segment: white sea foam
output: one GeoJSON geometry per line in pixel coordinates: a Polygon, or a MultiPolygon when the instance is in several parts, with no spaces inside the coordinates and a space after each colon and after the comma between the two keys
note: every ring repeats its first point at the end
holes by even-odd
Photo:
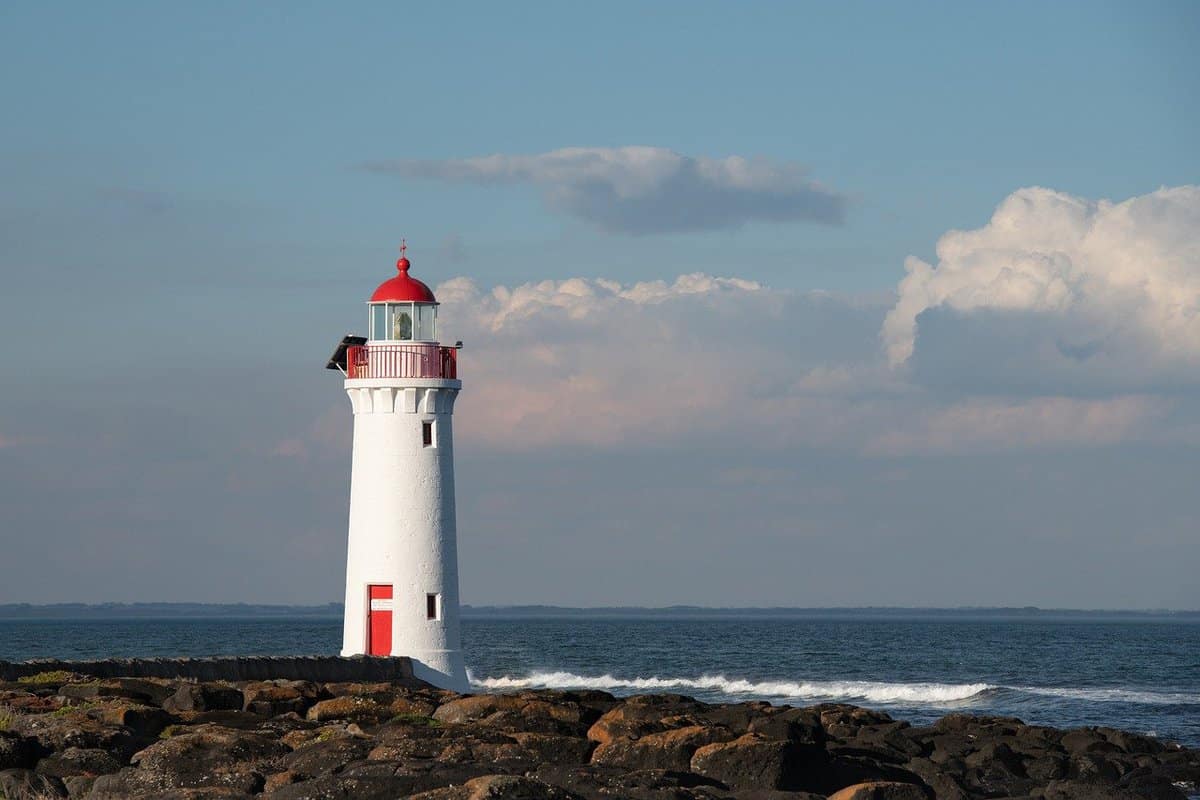
{"type": "Polygon", "coordinates": [[[928,683],[894,683],[863,681],[767,681],[755,682],[718,675],[693,678],[671,677],[618,678],[611,675],[586,676],[564,671],[533,672],[525,676],[504,676],[473,679],[474,684],[484,689],[507,690],[532,688],[583,689],[650,691],[698,691],[730,696],[795,699],[821,701],[859,700],[875,703],[918,703],[924,705],[934,705],[964,701],[995,687],[984,683],[958,684],[928,683]]]}
{"type": "Polygon", "coordinates": [[[1058,697],[1096,702],[1115,702],[1150,705],[1200,704],[1200,694],[1185,692],[1156,691],[1116,688],[1085,687],[1083,688],[1022,686],[1013,688],[1017,691],[1042,696],[1058,697]]]}

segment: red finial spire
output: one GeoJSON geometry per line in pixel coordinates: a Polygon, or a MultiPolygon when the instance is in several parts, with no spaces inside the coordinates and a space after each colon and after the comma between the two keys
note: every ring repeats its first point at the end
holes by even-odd
{"type": "Polygon", "coordinates": [[[405,254],[407,248],[406,239],[402,238],[402,243],[400,247],[401,257],[397,262],[397,267],[400,272],[407,273],[410,263],[405,254]]]}

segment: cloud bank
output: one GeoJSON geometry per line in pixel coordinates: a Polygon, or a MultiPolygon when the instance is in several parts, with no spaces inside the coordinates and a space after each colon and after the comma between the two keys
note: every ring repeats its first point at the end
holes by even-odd
{"type": "Polygon", "coordinates": [[[1042,188],[1023,188],[1002,201],[987,225],[971,231],[949,231],[938,240],[936,267],[912,256],[905,261],[906,276],[898,286],[898,300],[883,324],[882,338],[892,366],[912,361],[929,372],[941,370],[1035,389],[1052,385],[1073,390],[1132,387],[1195,381],[1200,362],[1200,186],[1166,188],[1117,203],[1090,200],[1042,188]]]}
{"type": "Polygon", "coordinates": [[[498,449],[655,446],[700,441],[756,448],[823,447],[879,456],[1103,446],[1159,438],[1196,427],[1194,380],[1200,359],[1200,268],[1195,233],[1200,230],[1200,190],[1182,186],[1119,203],[1095,202],[1043,189],[1022,189],[1005,200],[986,227],[942,236],[937,268],[910,258],[894,306],[825,293],[779,290],[742,278],[687,274],[672,280],[627,284],[601,279],[574,278],[486,290],[464,277],[438,286],[447,328],[468,343],[462,358],[472,389],[463,395],[465,436],[498,449]]]}
{"type": "Polygon", "coordinates": [[[684,156],[662,147],[631,146],[616,148],[566,148],[535,155],[495,155],[453,160],[399,160],[368,163],[366,169],[413,178],[477,184],[532,184],[541,187],[547,206],[595,225],[605,231],[636,235],[737,228],[751,222],[813,222],[837,225],[844,221],[848,198],[812,180],[801,165],[733,156],[721,159],[684,156]]]}

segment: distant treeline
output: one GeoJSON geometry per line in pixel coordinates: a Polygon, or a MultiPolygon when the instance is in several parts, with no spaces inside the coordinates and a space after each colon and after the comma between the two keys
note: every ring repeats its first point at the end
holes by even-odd
{"type": "MultiPolygon", "coordinates": [[[[784,618],[929,619],[1119,619],[1140,620],[1162,618],[1174,620],[1200,620],[1200,610],[1098,610],[1042,609],[1034,607],[938,608],[861,607],[853,608],[727,608],[692,606],[674,606],[659,608],[631,607],[604,607],[578,608],[542,605],[502,606],[468,606],[462,606],[462,616],[469,619],[504,618],[784,618]]],[[[99,604],[62,603],[45,605],[23,604],[0,604],[0,619],[249,618],[342,618],[343,604],[305,605],[174,603],[107,603],[99,604]]]]}

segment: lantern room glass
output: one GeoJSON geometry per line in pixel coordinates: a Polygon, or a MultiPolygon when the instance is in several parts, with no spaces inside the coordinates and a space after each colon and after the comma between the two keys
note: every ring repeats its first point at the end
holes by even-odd
{"type": "Polygon", "coordinates": [[[436,341],[437,304],[424,303],[371,303],[369,314],[369,325],[370,339],[374,341],[436,341]]]}

